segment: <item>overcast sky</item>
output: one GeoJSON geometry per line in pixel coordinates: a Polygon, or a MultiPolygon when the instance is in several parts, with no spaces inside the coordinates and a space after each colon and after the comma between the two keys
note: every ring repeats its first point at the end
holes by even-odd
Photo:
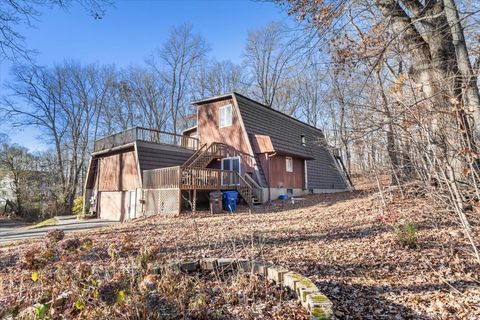
{"type": "MultiPolygon", "coordinates": [[[[121,67],[143,63],[145,57],[150,54],[166,39],[169,30],[172,26],[188,23],[192,24],[195,31],[202,34],[210,45],[211,49],[210,56],[220,60],[229,59],[235,62],[240,62],[248,31],[261,27],[273,21],[284,21],[288,19],[287,14],[270,1],[228,0],[198,0],[194,1],[180,0],[175,1],[155,0],[150,1],[130,0],[118,0],[113,7],[108,8],[105,16],[100,20],[94,20],[84,8],[73,7],[68,10],[54,9],[45,9],[39,21],[35,23],[35,28],[22,30],[29,48],[38,50],[39,54],[36,58],[39,64],[48,66],[60,63],[66,59],[71,59],[85,63],[114,64],[121,67]]],[[[40,132],[30,129],[12,131],[4,122],[0,127],[0,132],[9,134],[11,141],[24,145],[33,151],[46,149],[36,138],[40,132]]],[[[4,85],[9,79],[9,73],[12,66],[8,61],[0,63],[0,93],[5,93],[4,85]]]]}

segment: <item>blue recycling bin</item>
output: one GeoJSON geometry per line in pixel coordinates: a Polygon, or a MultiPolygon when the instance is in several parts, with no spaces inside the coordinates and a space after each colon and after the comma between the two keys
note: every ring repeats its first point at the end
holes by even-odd
{"type": "Polygon", "coordinates": [[[226,191],[224,192],[223,193],[223,209],[227,211],[235,211],[237,206],[237,202],[238,192],[236,191],[226,191]]]}

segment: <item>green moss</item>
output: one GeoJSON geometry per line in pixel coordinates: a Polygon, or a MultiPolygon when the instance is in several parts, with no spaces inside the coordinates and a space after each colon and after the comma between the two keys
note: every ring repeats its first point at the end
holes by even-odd
{"type": "Polygon", "coordinates": [[[319,320],[327,320],[331,319],[331,317],[327,315],[325,311],[321,308],[315,307],[317,308],[312,308],[311,312],[311,316],[312,316],[319,320]]]}
{"type": "Polygon", "coordinates": [[[315,286],[313,282],[307,278],[302,276],[302,275],[295,273],[291,275],[293,279],[294,279],[300,283],[301,284],[308,288],[311,288],[315,286]]]}
{"type": "Polygon", "coordinates": [[[314,294],[309,296],[312,302],[317,303],[323,303],[330,302],[330,301],[325,295],[321,294],[314,294]]]}
{"type": "Polygon", "coordinates": [[[310,289],[302,289],[304,290],[300,290],[300,296],[302,301],[306,301],[306,299],[307,295],[315,293],[316,290],[310,289]]]}

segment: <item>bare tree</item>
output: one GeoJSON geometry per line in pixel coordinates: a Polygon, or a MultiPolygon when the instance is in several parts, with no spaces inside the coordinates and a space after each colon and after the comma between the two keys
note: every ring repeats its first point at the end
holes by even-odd
{"type": "Polygon", "coordinates": [[[172,29],[168,39],[161,48],[157,50],[156,54],[147,59],[147,63],[152,69],[166,84],[166,91],[167,101],[170,109],[171,125],[172,132],[177,132],[180,125],[180,120],[186,121],[186,117],[189,112],[188,91],[191,84],[191,76],[193,72],[203,61],[209,49],[203,37],[193,32],[192,26],[186,24],[172,29]]]}
{"type": "Polygon", "coordinates": [[[294,37],[287,37],[288,34],[283,25],[277,23],[273,23],[256,31],[249,32],[245,51],[245,63],[250,69],[257,90],[252,93],[266,105],[270,107],[274,106],[275,98],[284,80],[290,77],[290,73],[298,58],[296,54],[298,47],[294,37]]]}
{"type": "Polygon", "coordinates": [[[4,106],[0,109],[6,117],[11,118],[14,126],[33,126],[43,130],[43,140],[52,145],[55,151],[57,171],[61,188],[61,197],[65,212],[70,212],[71,207],[78,190],[80,176],[89,152],[90,141],[96,130],[99,112],[106,109],[107,99],[110,82],[100,81],[105,79],[97,76],[98,69],[94,66],[83,67],[74,63],[66,63],[53,69],[30,66],[19,67],[15,69],[13,82],[9,86],[14,97],[5,100],[4,106]]]}
{"type": "Polygon", "coordinates": [[[194,76],[194,82],[192,88],[192,94],[194,99],[200,99],[206,97],[219,95],[234,91],[241,93],[245,93],[249,90],[250,84],[245,71],[240,64],[238,65],[228,60],[222,61],[217,61],[213,60],[205,64],[197,70],[194,76]]]}

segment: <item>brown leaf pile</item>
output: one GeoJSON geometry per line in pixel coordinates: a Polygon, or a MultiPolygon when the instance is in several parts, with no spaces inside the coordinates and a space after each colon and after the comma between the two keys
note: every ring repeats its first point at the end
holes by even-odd
{"type": "MultiPolygon", "coordinates": [[[[245,209],[234,215],[227,214],[213,216],[208,214],[186,215],[177,218],[151,217],[96,231],[75,234],[79,248],[69,250],[59,247],[45,257],[35,257],[46,262],[41,265],[38,282],[32,282],[32,270],[22,265],[25,255],[44,245],[37,241],[0,249],[0,310],[25,307],[34,303],[47,301],[64,291],[74,291],[79,298],[84,292],[94,295],[96,283],[87,284],[82,279],[91,278],[95,281],[113,281],[117,284],[128,275],[132,280],[124,285],[129,299],[139,295],[133,285],[141,281],[135,273],[153,262],[164,263],[177,259],[209,257],[236,257],[261,259],[281,265],[310,277],[333,302],[336,318],[344,319],[480,319],[480,270],[472,255],[470,246],[452,214],[436,207],[425,198],[401,198],[399,194],[392,194],[387,207],[381,211],[378,198],[369,189],[350,193],[309,196],[293,204],[277,202],[249,214],[245,209]],[[414,222],[417,229],[418,248],[410,249],[399,245],[394,230],[378,218],[393,210],[396,215],[414,222]],[[82,283],[82,289],[75,287],[82,283]]],[[[275,310],[275,319],[292,319],[296,307],[289,304],[282,305],[281,312],[274,306],[267,307],[257,303],[248,306],[237,318],[250,318],[246,314],[256,309],[275,310]]],[[[108,309],[107,305],[94,301],[82,301],[83,305],[94,304],[97,310],[108,309]]],[[[478,222],[474,221],[473,235],[479,238],[478,222]]]]}

